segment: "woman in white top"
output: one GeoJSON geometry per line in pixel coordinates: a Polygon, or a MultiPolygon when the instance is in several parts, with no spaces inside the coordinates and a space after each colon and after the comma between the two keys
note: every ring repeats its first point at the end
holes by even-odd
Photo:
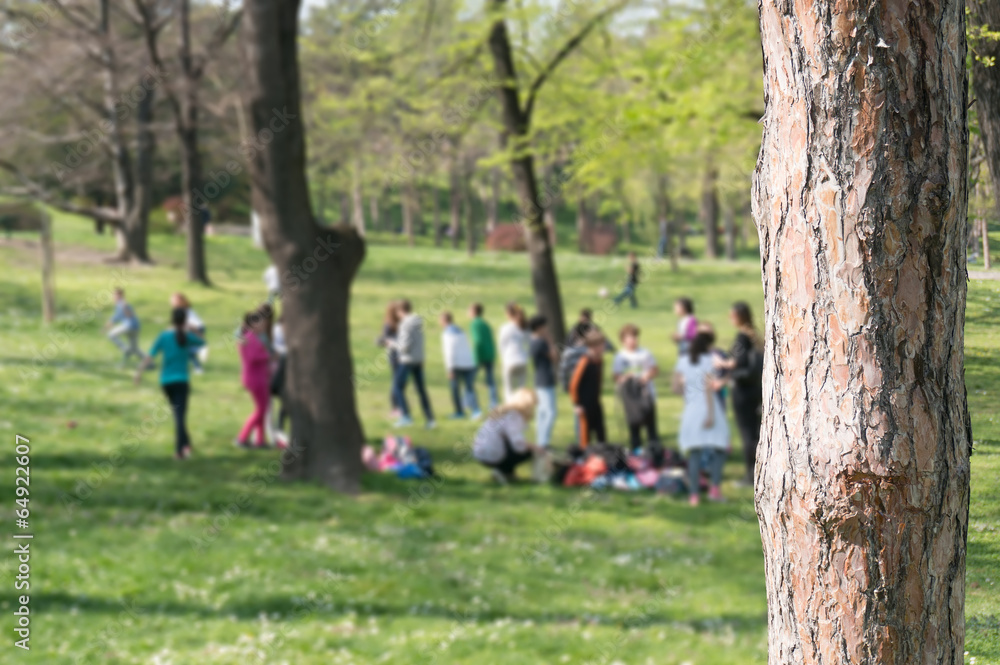
{"type": "Polygon", "coordinates": [[[527,385],[527,370],[529,359],[530,334],[527,330],[527,322],[523,309],[517,304],[513,302],[507,304],[506,309],[508,321],[501,326],[498,333],[498,339],[502,368],[505,401],[509,399],[515,391],[527,385]]]}
{"type": "Polygon", "coordinates": [[[702,470],[708,471],[710,478],[709,499],[718,501],[722,499],[720,488],[722,470],[729,445],[729,430],[725,415],[719,408],[715,393],[720,386],[714,375],[714,362],[710,353],[711,337],[704,333],[698,333],[691,342],[689,352],[678,360],[673,379],[674,391],[684,396],[684,407],[679,435],[680,448],[688,457],[690,500],[691,505],[698,506],[700,475],[702,470]]]}
{"type": "Polygon", "coordinates": [[[473,457],[492,470],[493,476],[498,482],[505,484],[514,478],[516,466],[532,458],[538,448],[535,444],[528,442],[525,438],[526,429],[534,414],[537,400],[535,393],[528,388],[520,388],[503,405],[494,410],[476,433],[473,444],[473,457]]]}

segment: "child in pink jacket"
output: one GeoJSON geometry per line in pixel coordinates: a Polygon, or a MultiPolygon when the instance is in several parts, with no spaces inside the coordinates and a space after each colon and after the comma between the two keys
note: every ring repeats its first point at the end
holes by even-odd
{"type": "Polygon", "coordinates": [[[254,410],[243,426],[235,443],[242,447],[248,447],[251,431],[257,430],[257,447],[266,446],[265,433],[265,425],[270,396],[270,344],[267,328],[267,319],[258,313],[248,313],[245,318],[242,337],[239,346],[242,365],[241,381],[251,395],[254,403],[254,410]]]}

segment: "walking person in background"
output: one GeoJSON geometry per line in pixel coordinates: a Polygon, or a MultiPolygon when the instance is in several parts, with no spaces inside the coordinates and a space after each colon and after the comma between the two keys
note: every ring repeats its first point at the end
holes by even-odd
{"type": "Polygon", "coordinates": [[[697,506],[700,501],[700,478],[703,470],[708,473],[710,480],[709,499],[715,501],[722,501],[721,486],[722,471],[729,443],[729,430],[724,414],[720,413],[715,393],[721,382],[714,377],[714,364],[710,354],[711,338],[707,333],[698,333],[692,341],[688,352],[678,360],[673,377],[673,390],[684,397],[684,406],[678,438],[681,450],[688,458],[690,505],[697,506]]]}
{"type": "Polygon", "coordinates": [[[639,345],[640,329],[633,324],[625,324],[618,335],[622,345],[614,358],[612,372],[618,391],[621,396],[629,430],[630,444],[632,451],[638,451],[642,446],[641,431],[645,426],[651,448],[659,445],[656,411],[656,393],[654,381],[659,372],[659,367],[651,352],[639,345]]]}
{"type": "Polygon", "coordinates": [[[105,325],[105,330],[109,339],[116,345],[123,354],[121,365],[125,366],[132,355],[137,356],[140,361],[145,361],[145,356],[138,346],[138,339],[140,328],[140,323],[134,309],[125,299],[125,294],[123,288],[114,288],[114,296],[115,306],[111,317],[105,325]]]}
{"type": "Polygon", "coordinates": [[[550,341],[547,330],[547,322],[544,316],[536,315],[529,322],[531,337],[529,350],[534,370],[535,391],[537,396],[536,431],[536,444],[544,449],[549,446],[556,416],[556,373],[555,368],[558,362],[558,350],[550,341]]]}
{"type": "Polygon", "coordinates": [[[401,415],[394,425],[398,427],[409,426],[413,423],[405,395],[405,389],[409,376],[412,374],[426,420],[425,428],[432,429],[436,426],[424,379],[423,365],[425,357],[425,344],[422,318],[412,311],[412,303],[405,299],[399,302],[398,308],[400,319],[397,338],[393,345],[399,353],[399,364],[395,377],[394,388],[401,415]]]}
{"type": "Polygon", "coordinates": [[[161,387],[170,404],[175,423],[175,457],[183,460],[191,455],[191,443],[186,424],[187,407],[190,391],[188,367],[193,351],[200,347],[203,342],[199,337],[186,331],[186,310],[182,308],[174,308],[171,312],[171,329],[160,333],[136,372],[134,380],[137,385],[141,382],[142,372],[152,364],[153,358],[162,353],[163,357],[160,373],[160,381],[161,387]]]}
{"type": "Polygon", "coordinates": [[[677,331],[672,337],[674,342],[678,344],[679,355],[683,355],[687,352],[691,342],[697,334],[698,322],[694,315],[694,304],[690,298],[683,297],[677,299],[674,304],[674,311],[678,319],[677,331]]]}
{"type": "Polygon", "coordinates": [[[475,359],[468,339],[464,331],[454,323],[452,314],[447,311],[441,314],[440,321],[442,328],[441,342],[445,366],[448,376],[455,410],[452,419],[465,418],[465,409],[468,408],[472,419],[477,420],[482,416],[474,388],[475,368],[475,359]]]}
{"type": "Polygon", "coordinates": [[[476,432],[473,444],[473,457],[482,464],[491,469],[493,477],[499,484],[506,484],[514,480],[516,467],[532,458],[538,450],[537,446],[527,441],[525,435],[526,429],[535,412],[536,400],[534,392],[525,387],[514,392],[510,398],[501,406],[493,411],[476,432]]]}
{"type": "Polygon", "coordinates": [[[635,294],[640,278],[641,267],[634,252],[629,252],[628,257],[628,262],[626,266],[626,279],[624,289],[614,299],[614,303],[617,305],[627,298],[629,299],[632,308],[638,308],[637,298],[635,294]]]}
{"type": "Polygon", "coordinates": [[[387,357],[390,369],[390,401],[392,409],[391,415],[392,419],[398,419],[401,415],[394,384],[399,365],[399,356],[394,344],[398,337],[398,328],[400,320],[398,301],[390,301],[384,316],[382,332],[377,341],[377,345],[386,349],[387,357]]]}
{"type": "MultiPolygon", "coordinates": [[[[197,336],[204,342],[206,339],[206,327],[203,321],[192,308],[190,302],[182,292],[172,294],[170,302],[172,308],[180,308],[186,310],[186,330],[197,336]]],[[[203,371],[202,363],[207,359],[207,343],[204,343],[198,350],[192,350],[191,363],[196,374],[201,374],[203,371]]]]}
{"type": "Polygon", "coordinates": [[[738,332],[728,359],[716,361],[716,368],[728,370],[732,385],[732,401],[735,417],[742,441],[746,473],[742,484],[753,485],[757,449],[759,441],[762,416],[763,343],[754,326],[750,307],[744,302],[737,302],[731,307],[730,318],[738,332]]]}
{"type": "Polygon", "coordinates": [[[495,409],[499,403],[494,373],[494,366],[496,355],[496,351],[492,329],[483,317],[484,309],[482,303],[474,303],[470,308],[470,316],[472,320],[470,326],[470,333],[477,370],[482,369],[484,373],[484,380],[489,392],[489,410],[495,409]]]}
{"type": "Polygon", "coordinates": [[[586,353],[580,358],[570,381],[569,392],[579,424],[579,445],[585,448],[592,440],[591,434],[598,443],[607,443],[604,413],[601,398],[603,379],[603,356],[605,349],[605,338],[598,330],[590,330],[584,338],[586,353]]]}
{"type": "Polygon", "coordinates": [[[246,313],[239,346],[242,368],[241,378],[243,385],[252,397],[254,409],[244,424],[235,441],[235,445],[246,448],[250,446],[250,438],[253,432],[257,432],[256,447],[266,447],[265,429],[270,397],[270,376],[271,354],[268,332],[269,323],[265,315],[258,311],[246,313]]]}
{"type": "Polygon", "coordinates": [[[527,382],[528,351],[529,341],[526,318],[522,308],[517,303],[511,302],[506,305],[506,312],[508,319],[500,328],[498,337],[503,374],[504,395],[505,401],[517,390],[526,386],[527,382]]]}

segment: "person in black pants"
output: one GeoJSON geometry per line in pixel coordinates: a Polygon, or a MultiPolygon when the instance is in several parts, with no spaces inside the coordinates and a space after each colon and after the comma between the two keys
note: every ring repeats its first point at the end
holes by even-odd
{"type": "Polygon", "coordinates": [[[640,265],[634,252],[629,252],[625,285],[623,289],[614,299],[614,304],[618,305],[627,298],[630,302],[632,308],[637,308],[638,305],[635,293],[640,280],[640,265]]]}
{"type": "Polygon", "coordinates": [[[191,455],[191,442],[186,426],[186,412],[190,390],[189,379],[189,366],[193,353],[205,343],[196,335],[185,330],[186,326],[187,311],[183,308],[173,308],[171,315],[172,329],[160,333],[146,357],[137,370],[134,383],[139,384],[143,372],[158,354],[163,354],[160,376],[161,386],[170,404],[175,422],[176,459],[185,459],[191,455]]]}
{"type": "Polygon", "coordinates": [[[579,420],[579,445],[585,448],[591,441],[590,434],[594,434],[597,443],[607,443],[604,413],[601,400],[603,377],[603,355],[605,348],[605,340],[603,334],[595,330],[590,330],[583,339],[587,347],[587,351],[580,359],[573,373],[569,386],[570,397],[579,420]]]}
{"type": "Polygon", "coordinates": [[[753,485],[756,457],[756,452],[759,441],[762,418],[762,383],[763,357],[761,339],[753,325],[752,314],[748,305],[743,302],[737,302],[731,307],[730,317],[738,332],[729,359],[717,360],[716,366],[721,369],[729,370],[733,385],[732,395],[733,409],[742,441],[746,470],[745,483],[753,485]]]}

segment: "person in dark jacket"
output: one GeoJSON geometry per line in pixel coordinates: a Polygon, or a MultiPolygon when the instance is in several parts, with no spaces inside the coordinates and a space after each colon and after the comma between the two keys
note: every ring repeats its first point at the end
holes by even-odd
{"type": "Polygon", "coordinates": [[[759,441],[762,416],[762,374],[763,356],[761,339],[754,327],[750,307],[744,302],[737,302],[731,307],[730,318],[738,331],[733,345],[730,358],[716,361],[716,368],[728,370],[732,383],[732,399],[734,413],[742,441],[746,468],[745,484],[753,484],[757,448],[759,441]]]}
{"type": "MultiPolygon", "coordinates": [[[[394,378],[397,373],[399,365],[399,356],[394,344],[397,339],[400,319],[399,312],[399,302],[394,300],[389,303],[384,318],[382,332],[377,341],[378,346],[386,349],[390,370],[390,376],[394,378]]],[[[399,404],[394,385],[390,385],[390,399],[392,410],[392,418],[398,418],[400,414],[399,404]]]]}
{"type": "Polygon", "coordinates": [[[629,252],[628,257],[628,262],[626,268],[626,281],[623,289],[614,299],[614,303],[617,305],[627,298],[630,302],[632,308],[638,308],[637,298],[635,294],[640,280],[640,265],[634,252],[629,252]]]}
{"type": "Polygon", "coordinates": [[[607,441],[604,415],[601,398],[603,379],[603,356],[605,348],[605,339],[603,334],[596,330],[590,330],[583,339],[588,351],[581,358],[571,378],[569,389],[571,399],[579,421],[579,430],[580,446],[585,447],[591,442],[591,433],[596,437],[596,441],[602,443],[607,441]]]}

